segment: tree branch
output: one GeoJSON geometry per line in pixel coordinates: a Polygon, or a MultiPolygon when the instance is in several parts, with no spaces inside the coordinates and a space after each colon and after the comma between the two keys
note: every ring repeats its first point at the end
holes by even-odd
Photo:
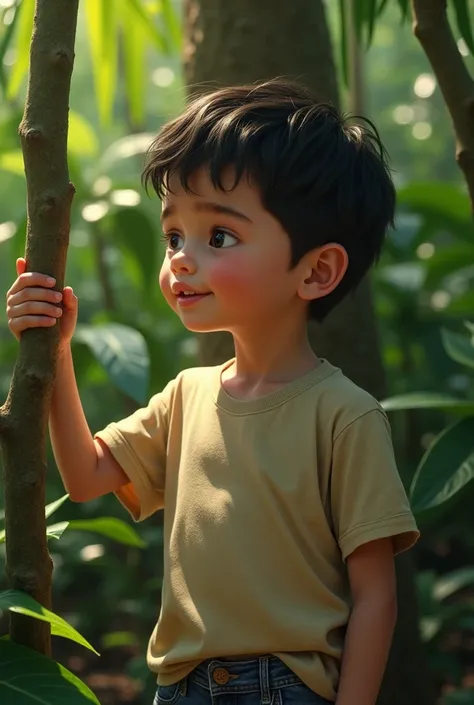
{"type": "Polygon", "coordinates": [[[423,49],[430,63],[442,93],[453,123],[457,143],[456,152],[457,162],[464,175],[468,188],[473,213],[474,215],[474,80],[470,75],[459,51],[447,16],[447,0],[412,0],[413,30],[423,49]]]}
{"type": "MultiPolygon", "coordinates": [[[[67,160],[68,104],[74,57],[74,44],[79,0],[36,0],[35,16],[30,55],[30,71],[24,116],[19,128],[23,152],[27,185],[28,219],[26,250],[27,270],[47,273],[57,279],[57,290],[62,291],[70,226],[70,211],[74,190],[69,180],[67,160]]],[[[47,549],[45,513],[46,438],[50,401],[56,366],[59,326],[49,329],[29,329],[22,334],[19,352],[6,404],[0,409],[0,440],[4,457],[6,547],[7,576],[11,587],[27,592],[46,607],[50,607],[52,563],[47,549]]],[[[11,613],[10,635],[13,640],[46,654],[50,654],[50,631],[47,623],[11,613]]]]}

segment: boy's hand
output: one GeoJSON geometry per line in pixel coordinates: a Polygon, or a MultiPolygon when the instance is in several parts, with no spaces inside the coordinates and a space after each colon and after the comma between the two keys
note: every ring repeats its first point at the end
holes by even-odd
{"type": "Polygon", "coordinates": [[[52,289],[56,281],[40,273],[26,272],[26,262],[25,258],[19,258],[16,263],[18,277],[7,293],[7,305],[6,309],[9,327],[12,332],[19,341],[23,331],[29,328],[40,327],[49,327],[55,325],[58,318],[60,318],[60,348],[64,349],[68,346],[73,335],[77,323],[78,301],[71,287],[65,287],[62,294],[52,289]]]}

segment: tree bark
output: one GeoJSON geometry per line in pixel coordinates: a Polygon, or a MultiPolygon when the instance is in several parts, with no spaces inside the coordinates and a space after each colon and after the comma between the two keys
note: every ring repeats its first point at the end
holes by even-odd
{"type": "MultiPolygon", "coordinates": [[[[184,60],[185,78],[192,94],[201,87],[248,83],[279,76],[299,79],[321,96],[337,105],[339,101],[336,74],[323,0],[296,0],[278,5],[278,12],[273,0],[242,0],[238,3],[230,3],[225,0],[185,0],[185,19],[184,60]]],[[[386,396],[386,381],[382,362],[369,279],[366,279],[354,294],[346,299],[323,324],[310,326],[310,340],[318,355],[328,358],[355,382],[378,398],[386,396]]],[[[403,705],[410,702],[419,705],[433,705],[435,700],[419,636],[413,565],[409,557],[401,557],[397,562],[399,589],[399,618],[390,661],[378,705],[403,705]]],[[[201,363],[218,364],[233,355],[232,337],[228,334],[215,333],[199,336],[201,363]]]]}
{"type": "Polygon", "coordinates": [[[474,82],[458,49],[447,15],[447,0],[412,0],[413,31],[420,43],[431,65],[441,91],[452,121],[456,138],[456,160],[465,177],[471,202],[471,208],[474,216],[474,82]]]}
{"type": "MultiPolygon", "coordinates": [[[[36,0],[35,17],[30,54],[30,69],[25,110],[19,130],[23,150],[27,188],[28,223],[26,247],[27,269],[48,274],[56,278],[56,289],[62,292],[70,227],[70,211],[74,190],[69,180],[67,160],[68,108],[70,84],[73,66],[78,0],[36,0]]],[[[0,410],[0,438],[4,459],[6,552],[6,567],[10,587],[28,593],[45,607],[50,608],[52,564],[47,547],[45,512],[46,440],[50,401],[54,378],[59,337],[59,325],[49,329],[29,329],[22,334],[19,352],[6,402],[0,410]]],[[[9,634],[13,640],[43,653],[50,655],[50,631],[48,623],[11,613],[9,634]]]]}

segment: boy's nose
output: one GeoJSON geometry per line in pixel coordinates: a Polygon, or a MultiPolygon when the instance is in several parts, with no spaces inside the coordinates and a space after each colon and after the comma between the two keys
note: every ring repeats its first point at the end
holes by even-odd
{"type": "Polygon", "coordinates": [[[194,259],[187,253],[182,250],[173,255],[170,264],[172,272],[175,273],[181,272],[192,273],[196,271],[196,264],[194,259]]]}

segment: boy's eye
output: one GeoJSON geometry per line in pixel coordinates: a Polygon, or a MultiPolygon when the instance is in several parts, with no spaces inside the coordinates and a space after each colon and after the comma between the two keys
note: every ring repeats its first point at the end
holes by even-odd
{"type": "Polygon", "coordinates": [[[172,233],[165,233],[162,238],[166,243],[171,250],[175,250],[179,249],[182,245],[182,236],[177,233],[170,232],[172,233]]]}
{"type": "Polygon", "coordinates": [[[230,247],[236,244],[237,240],[236,236],[227,231],[220,228],[215,228],[212,235],[210,239],[210,243],[212,247],[219,248],[225,248],[230,247]]]}

